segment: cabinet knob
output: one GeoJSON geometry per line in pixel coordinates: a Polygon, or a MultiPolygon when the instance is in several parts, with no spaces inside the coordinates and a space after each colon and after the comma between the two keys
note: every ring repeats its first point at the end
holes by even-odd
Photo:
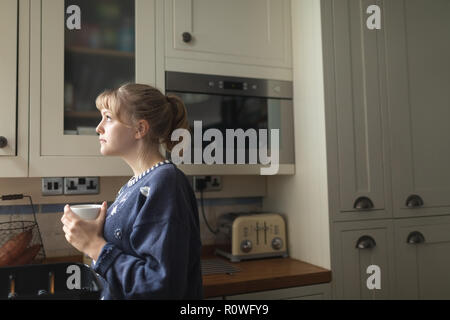
{"type": "Polygon", "coordinates": [[[415,208],[423,206],[424,203],[421,197],[417,195],[411,195],[407,198],[406,202],[406,206],[410,208],[415,208]]]}
{"type": "Polygon", "coordinates": [[[375,241],[372,237],[366,235],[361,237],[360,237],[357,242],[356,247],[358,249],[371,249],[375,247],[376,246],[376,242],[375,241]]]}
{"type": "Polygon", "coordinates": [[[0,148],[3,148],[7,146],[8,142],[6,138],[2,136],[0,136],[0,148]]]}
{"type": "Polygon", "coordinates": [[[374,208],[373,202],[367,197],[361,197],[357,198],[354,204],[354,209],[365,210],[374,208]]]}
{"type": "Polygon", "coordinates": [[[407,243],[410,244],[420,244],[425,242],[425,238],[424,237],[421,233],[417,231],[414,231],[410,233],[407,238],[407,243]]]}
{"type": "Polygon", "coordinates": [[[192,41],[192,35],[188,32],[184,32],[182,35],[183,42],[188,43],[192,41]]]}

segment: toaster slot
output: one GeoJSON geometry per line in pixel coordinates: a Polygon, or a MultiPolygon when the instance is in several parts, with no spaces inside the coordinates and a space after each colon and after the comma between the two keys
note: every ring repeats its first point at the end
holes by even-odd
{"type": "Polygon", "coordinates": [[[259,225],[257,221],[256,224],[256,244],[259,245],[259,225]]]}
{"type": "Polygon", "coordinates": [[[264,242],[266,246],[267,244],[267,231],[266,222],[264,222],[264,242]]]}

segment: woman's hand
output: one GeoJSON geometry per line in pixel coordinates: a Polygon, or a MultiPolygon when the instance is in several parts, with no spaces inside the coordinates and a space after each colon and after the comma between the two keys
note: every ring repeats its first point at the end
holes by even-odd
{"type": "Polygon", "coordinates": [[[71,210],[69,205],[64,206],[64,214],[61,219],[66,240],[74,247],[78,250],[88,255],[92,260],[97,260],[102,248],[107,243],[103,237],[103,229],[107,208],[107,203],[103,202],[99,215],[95,220],[84,220],[80,218],[71,210]]]}

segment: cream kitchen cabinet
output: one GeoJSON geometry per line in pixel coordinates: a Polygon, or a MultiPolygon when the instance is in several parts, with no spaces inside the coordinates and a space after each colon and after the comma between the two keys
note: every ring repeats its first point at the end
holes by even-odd
{"type": "Polygon", "coordinates": [[[387,218],[392,216],[388,166],[384,165],[388,162],[388,155],[384,148],[384,129],[385,123],[382,110],[383,92],[380,84],[381,74],[379,70],[382,60],[381,54],[383,34],[376,30],[369,30],[366,25],[366,15],[365,8],[371,3],[367,1],[346,0],[337,2],[324,1],[324,16],[330,22],[323,24],[324,44],[324,75],[328,80],[325,84],[325,112],[328,134],[328,163],[330,183],[339,187],[329,195],[333,221],[345,220],[387,218]]]}
{"type": "Polygon", "coordinates": [[[450,128],[449,124],[450,114],[450,17],[450,2],[446,0],[427,1],[423,0],[411,1],[385,1],[384,13],[385,17],[386,53],[386,81],[390,134],[389,145],[392,155],[391,161],[394,217],[425,216],[450,213],[450,128]]]}
{"type": "Polygon", "coordinates": [[[28,13],[29,5],[27,1],[12,0],[5,0],[0,2],[0,43],[1,41],[0,54],[1,58],[0,63],[0,95],[2,99],[0,122],[0,177],[26,177],[28,173],[28,63],[29,56],[28,49],[29,15],[28,13]]]}
{"type": "Polygon", "coordinates": [[[292,2],[294,77],[294,118],[297,174],[292,177],[268,177],[268,195],[263,204],[263,210],[276,210],[286,216],[290,257],[331,269],[333,276],[333,297],[366,299],[420,298],[449,298],[448,253],[450,174],[450,128],[448,124],[450,99],[450,37],[449,2],[445,0],[430,1],[422,0],[402,1],[332,0],[292,2]],[[381,289],[367,290],[367,264],[381,266],[381,289]],[[366,24],[371,14],[367,11],[372,4],[380,8],[380,29],[369,29],[366,24]],[[365,197],[361,207],[374,206],[357,212],[354,207],[359,197],[365,197]],[[360,241],[365,244],[359,249],[355,248],[360,241]]]}
{"type": "Polygon", "coordinates": [[[444,217],[428,217],[404,219],[399,219],[395,221],[395,230],[396,288],[396,298],[401,299],[450,299],[450,217],[444,217]]]}
{"type": "Polygon", "coordinates": [[[450,259],[448,253],[450,249],[450,217],[446,216],[402,219],[393,219],[358,222],[340,222],[334,224],[333,252],[336,253],[335,268],[333,273],[334,297],[338,299],[450,299],[450,259]],[[370,265],[379,267],[380,281],[380,288],[369,288],[367,282],[372,283],[373,269],[367,270],[370,265]]]}
{"type": "Polygon", "coordinates": [[[105,89],[117,86],[126,82],[140,82],[158,86],[164,83],[163,77],[157,78],[164,71],[162,65],[156,66],[156,35],[158,31],[156,20],[156,10],[162,9],[161,3],[153,0],[101,1],[83,0],[73,1],[49,0],[32,0],[31,5],[31,21],[30,106],[30,157],[29,176],[65,176],[76,175],[115,176],[128,175],[132,173],[128,166],[120,159],[100,156],[99,139],[94,130],[101,118],[95,106],[95,97],[105,89]]]}
{"type": "Polygon", "coordinates": [[[244,1],[234,0],[167,0],[165,6],[166,70],[175,71],[250,77],[286,80],[292,80],[292,69],[290,0],[248,0],[244,1]]]}
{"type": "MultiPolygon", "coordinates": [[[[72,1],[50,0],[5,0],[1,5],[2,41],[7,44],[0,49],[4,57],[1,76],[4,117],[0,118],[2,143],[7,142],[0,150],[0,177],[85,176],[126,176],[132,173],[130,169],[121,159],[102,156],[95,128],[102,117],[95,106],[95,99],[103,90],[117,86],[125,82],[138,82],[152,84],[165,92],[165,43],[164,34],[166,6],[173,4],[163,0],[76,0],[72,1]]],[[[240,51],[239,42],[227,44],[231,47],[223,54],[227,59],[217,58],[211,73],[219,73],[223,65],[227,71],[233,66],[241,72],[245,63],[249,75],[271,78],[291,79],[290,25],[288,0],[267,2],[260,9],[254,1],[249,3],[256,8],[259,15],[266,14],[271,23],[266,25],[267,29],[258,40],[262,50],[258,59],[244,58],[250,49],[249,45],[241,58],[234,60],[233,55],[240,51]],[[247,64],[251,61],[259,61],[256,65],[247,64]]],[[[259,168],[243,165],[237,165],[232,168],[180,166],[188,174],[215,174],[238,175],[259,174],[259,168]]],[[[241,17],[239,21],[243,23],[253,32],[258,23],[241,17]]],[[[215,13],[224,5],[228,9],[226,19],[231,15],[228,1],[216,4],[215,13]]],[[[239,2],[233,2],[233,8],[242,8],[247,14],[250,8],[239,2]]],[[[195,10],[204,6],[210,8],[208,3],[190,2],[195,10]]],[[[204,23],[205,14],[194,20],[204,23]]],[[[222,48],[218,48],[212,55],[218,57],[222,48]]],[[[280,170],[280,174],[290,173],[291,166],[286,171],[280,170]]],[[[207,65],[209,60],[205,59],[197,62],[207,65]]],[[[177,10],[184,3],[178,0],[177,10]]],[[[206,71],[199,66],[198,72],[206,71]]]]}
{"type": "Polygon", "coordinates": [[[378,221],[341,222],[335,223],[333,232],[334,236],[332,249],[336,256],[335,261],[335,267],[333,272],[334,298],[339,299],[390,299],[394,297],[394,234],[391,220],[376,220],[378,221]],[[376,271],[380,277],[377,279],[376,271]]]}

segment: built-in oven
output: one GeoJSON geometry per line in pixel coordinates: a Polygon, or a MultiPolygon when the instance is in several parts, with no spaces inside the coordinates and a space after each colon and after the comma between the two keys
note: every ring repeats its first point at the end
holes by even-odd
{"type": "MultiPolygon", "coordinates": [[[[293,89],[292,82],[260,79],[173,72],[167,71],[166,76],[166,94],[173,94],[179,96],[186,105],[191,132],[198,135],[200,131],[204,134],[209,129],[215,129],[216,134],[221,132],[223,148],[220,152],[221,164],[230,163],[230,158],[234,164],[242,164],[242,158],[237,155],[245,153],[245,164],[254,164],[254,155],[257,154],[257,164],[265,164],[255,148],[255,132],[256,134],[256,148],[260,147],[262,142],[267,143],[268,154],[271,154],[273,139],[273,134],[278,128],[279,164],[294,164],[293,100],[293,89]],[[236,134],[233,143],[226,141],[234,129],[234,132],[246,133],[245,145],[240,144],[236,134]]],[[[194,151],[194,140],[201,143],[202,153],[214,139],[202,139],[196,137],[191,140],[191,163],[195,163],[194,155],[199,153],[194,151]]]]}

